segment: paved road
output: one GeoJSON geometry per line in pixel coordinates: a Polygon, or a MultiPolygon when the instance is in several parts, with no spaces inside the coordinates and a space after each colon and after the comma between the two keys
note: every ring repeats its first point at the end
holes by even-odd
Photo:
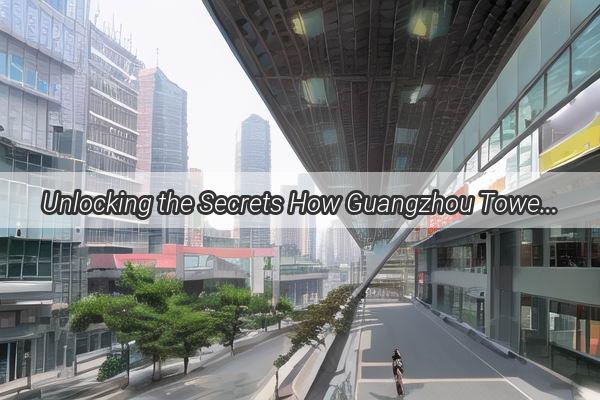
{"type": "Polygon", "coordinates": [[[471,339],[466,335],[445,323],[425,308],[411,304],[389,303],[371,303],[367,301],[359,354],[358,399],[363,400],[370,399],[385,400],[398,398],[392,378],[391,355],[394,347],[400,348],[406,368],[404,378],[406,393],[404,398],[413,400],[428,399],[457,399],[464,400],[495,399],[499,400],[528,399],[574,399],[570,386],[551,374],[533,365],[514,358],[506,358],[471,339]]]}
{"type": "Polygon", "coordinates": [[[187,377],[174,380],[157,383],[142,393],[132,398],[138,400],[158,400],[175,399],[179,400],[204,399],[209,400],[216,399],[223,400],[250,399],[255,392],[264,384],[266,378],[271,376],[270,371],[274,371],[273,362],[277,356],[290,348],[291,344],[288,336],[282,335],[268,340],[236,356],[212,363],[191,373],[187,377]]]}

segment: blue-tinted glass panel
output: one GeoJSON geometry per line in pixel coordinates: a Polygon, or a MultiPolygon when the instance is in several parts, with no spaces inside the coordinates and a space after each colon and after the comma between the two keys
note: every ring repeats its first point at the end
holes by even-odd
{"type": "Polygon", "coordinates": [[[518,75],[517,54],[515,53],[511,58],[502,71],[498,79],[497,87],[498,89],[498,108],[499,114],[503,114],[513,101],[515,101],[518,94],[518,75]]]}
{"type": "Polygon", "coordinates": [[[518,91],[521,91],[529,84],[540,69],[541,65],[541,48],[540,25],[538,21],[527,34],[525,38],[520,44],[518,52],[518,91]]]}
{"type": "Polygon", "coordinates": [[[544,79],[539,79],[537,83],[533,86],[530,89],[519,102],[519,115],[518,130],[520,134],[529,126],[542,111],[544,106],[544,79]]]}
{"type": "Polygon", "coordinates": [[[573,87],[577,86],[583,82],[600,68],[600,19],[598,16],[580,35],[572,44],[572,79],[573,87]]]}
{"type": "Polygon", "coordinates": [[[541,18],[541,41],[542,45],[541,50],[541,65],[545,64],[567,40],[570,34],[570,1],[562,0],[552,0],[546,7],[543,12],[541,18]]]}
{"type": "Polygon", "coordinates": [[[488,163],[489,159],[489,139],[485,140],[487,141],[484,141],[480,149],[480,161],[481,167],[485,166],[488,163]]]}
{"type": "Polygon", "coordinates": [[[516,136],[516,110],[512,110],[502,121],[502,148],[505,148],[516,136]]]}
{"type": "Polygon", "coordinates": [[[24,65],[23,57],[15,55],[11,55],[10,58],[10,77],[11,79],[16,81],[21,82],[23,81],[23,63],[24,65]]]}
{"type": "Polygon", "coordinates": [[[489,143],[489,160],[493,159],[499,152],[501,149],[501,145],[500,128],[498,127],[494,133],[490,136],[489,143]]]}
{"type": "Polygon", "coordinates": [[[36,87],[36,78],[37,74],[35,70],[30,69],[26,69],[25,78],[25,85],[29,87],[34,88],[36,87]]]}
{"type": "Polygon", "coordinates": [[[0,54],[0,74],[4,76],[8,75],[7,74],[7,62],[8,60],[7,53],[3,51],[1,51],[0,54]]]}
{"type": "Polygon", "coordinates": [[[594,9],[600,5],[600,0],[571,0],[571,33],[594,11],[594,9]]]}
{"type": "Polygon", "coordinates": [[[565,51],[554,63],[548,70],[546,73],[546,83],[547,87],[545,104],[546,108],[550,108],[555,105],[561,100],[565,98],[569,90],[569,52],[565,51]]]}

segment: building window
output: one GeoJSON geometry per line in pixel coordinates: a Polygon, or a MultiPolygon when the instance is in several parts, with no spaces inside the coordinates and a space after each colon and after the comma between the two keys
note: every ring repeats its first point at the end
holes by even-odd
{"type": "Polygon", "coordinates": [[[24,65],[23,67],[24,60],[23,62],[23,57],[12,54],[10,56],[10,77],[11,79],[19,82],[23,82],[23,71],[24,65]]]}
{"type": "Polygon", "coordinates": [[[0,51],[0,74],[4,76],[8,75],[7,74],[7,59],[8,61],[7,53],[4,51],[0,51]]]}
{"type": "Polygon", "coordinates": [[[501,144],[500,127],[498,127],[494,133],[490,136],[489,143],[489,151],[488,153],[489,157],[489,161],[490,161],[500,152],[501,148],[501,144]]]}
{"type": "Polygon", "coordinates": [[[600,67],[600,46],[597,45],[600,43],[600,18],[596,18],[580,35],[572,44],[572,79],[573,87],[576,87],[597,71],[600,67]]]}
{"type": "Polygon", "coordinates": [[[587,267],[587,243],[584,229],[551,228],[549,240],[550,250],[550,267],[587,267]]]}
{"type": "Polygon", "coordinates": [[[523,229],[521,232],[521,244],[520,267],[539,267],[543,266],[543,229],[523,229]]]}
{"type": "Polygon", "coordinates": [[[537,83],[531,87],[528,93],[519,101],[519,113],[518,132],[521,133],[525,131],[542,111],[544,107],[544,79],[539,79],[537,83]]]}
{"type": "Polygon", "coordinates": [[[501,127],[502,129],[502,143],[501,145],[503,149],[508,146],[516,136],[516,109],[513,109],[502,121],[501,127]]]}
{"type": "Polygon", "coordinates": [[[550,108],[566,97],[569,91],[569,52],[565,51],[553,64],[546,73],[546,95],[545,104],[546,108],[550,108]]]}
{"type": "Polygon", "coordinates": [[[600,267],[600,228],[592,228],[591,231],[591,267],[600,267]]]}
{"type": "Polygon", "coordinates": [[[571,350],[586,352],[586,343],[587,307],[573,304],[555,301],[550,301],[549,326],[549,340],[551,344],[571,350]]]}
{"type": "Polygon", "coordinates": [[[0,328],[12,328],[16,327],[16,312],[12,311],[8,311],[10,312],[0,312],[0,328]]]}
{"type": "Polygon", "coordinates": [[[522,294],[520,316],[521,340],[520,353],[533,360],[548,366],[548,302],[545,298],[522,294]]]}

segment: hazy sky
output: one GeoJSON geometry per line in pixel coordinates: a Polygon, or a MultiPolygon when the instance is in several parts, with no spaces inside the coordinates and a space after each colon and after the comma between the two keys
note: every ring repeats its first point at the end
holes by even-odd
{"type": "Polygon", "coordinates": [[[243,120],[253,112],[269,120],[271,127],[272,151],[272,170],[277,171],[304,171],[304,169],[279,129],[256,91],[237,61],[203,4],[201,0],[91,0],[90,18],[93,19],[99,8],[98,26],[102,27],[105,21],[110,27],[114,18],[116,31],[122,26],[125,38],[132,34],[133,49],[137,50],[137,56],[149,67],[156,66],[158,48],[158,65],[170,79],[188,92],[188,121],[189,165],[207,171],[234,171],[235,134],[243,120]]]}
{"type": "MultiPolygon", "coordinates": [[[[305,172],[303,167],[273,119],[257,92],[234,56],[201,0],[91,0],[90,17],[93,21],[98,12],[97,26],[111,28],[114,22],[116,32],[122,27],[123,38],[132,37],[133,51],[148,67],[156,67],[158,47],[158,65],[170,79],[188,92],[188,126],[189,166],[205,170],[205,183],[212,188],[222,187],[222,191],[233,190],[234,180],[235,134],[240,128],[240,122],[253,113],[269,120],[271,128],[272,154],[272,172],[305,172]],[[231,179],[223,179],[223,172],[231,172],[231,179]],[[211,171],[219,178],[211,180],[211,171]]],[[[296,183],[273,175],[272,189],[278,192],[280,185],[296,183]]],[[[217,219],[210,218],[211,223],[222,228],[230,227],[232,220],[223,225],[223,218],[217,219]]],[[[318,226],[325,226],[331,218],[317,218],[318,226]]]]}

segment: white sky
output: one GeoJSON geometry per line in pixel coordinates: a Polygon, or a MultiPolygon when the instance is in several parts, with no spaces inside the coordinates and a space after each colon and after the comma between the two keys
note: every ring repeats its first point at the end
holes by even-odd
{"type": "MultiPolygon", "coordinates": [[[[90,17],[93,21],[99,7],[98,25],[102,27],[104,22],[110,27],[114,18],[116,31],[123,25],[123,38],[132,36],[133,48],[148,68],[156,66],[158,48],[158,65],[170,79],[188,92],[188,127],[189,167],[199,168],[208,173],[206,184],[213,188],[217,183],[209,181],[210,172],[231,172],[231,182],[218,182],[219,185],[229,185],[223,191],[233,188],[234,176],[235,135],[242,121],[253,112],[270,121],[272,148],[272,172],[306,172],[227,44],[201,0],[91,0],[90,17]]],[[[281,185],[296,182],[278,181],[275,173],[272,184],[273,191],[278,191],[281,185]]],[[[222,222],[210,219],[212,224],[227,228],[222,222]]],[[[317,218],[319,226],[328,225],[322,218],[317,218]]]]}

